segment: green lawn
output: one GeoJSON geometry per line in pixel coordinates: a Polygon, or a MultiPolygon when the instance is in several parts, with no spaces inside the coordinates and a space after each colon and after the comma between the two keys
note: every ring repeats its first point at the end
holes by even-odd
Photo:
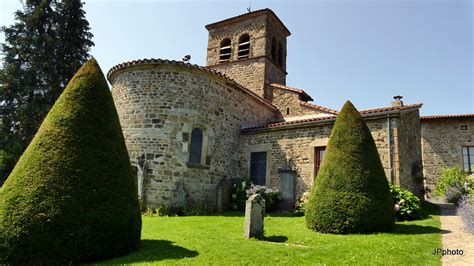
{"type": "Polygon", "coordinates": [[[266,240],[243,240],[243,224],[244,218],[242,213],[232,212],[214,216],[167,217],[143,217],[142,244],[139,250],[127,256],[104,262],[110,264],[130,263],[141,264],[264,264],[325,264],[334,265],[339,264],[440,265],[440,257],[430,254],[436,248],[441,248],[441,237],[439,215],[439,209],[431,204],[425,209],[429,217],[423,220],[397,223],[395,230],[389,233],[384,233],[369,235],[333,235],[316,233],[306,228],[304,217],[296,217],[269,214],[265,219],[265,230],[266,240]]]}

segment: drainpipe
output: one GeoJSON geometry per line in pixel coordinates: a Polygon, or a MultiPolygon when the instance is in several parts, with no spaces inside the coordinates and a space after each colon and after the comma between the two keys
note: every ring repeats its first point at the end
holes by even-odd
{"type": "Polygon", "coordinates": [[[389,175],[391,183],[394,184],[393,166],[392,153],[392,143],[391,138],[392,140],[391,133],[391,121],[389,113],[387,116],[387,123],[388,141],[388,152],[389,170],[389,175]]]}

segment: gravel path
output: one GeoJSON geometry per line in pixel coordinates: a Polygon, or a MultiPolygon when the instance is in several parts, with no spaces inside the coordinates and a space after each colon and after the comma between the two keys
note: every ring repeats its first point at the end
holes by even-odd
{"type": "Polygon", "coordinates": [[[466,231],[466,230],[460,216],[456,215],[456,207],[454,204],[444,203],[436,203],[440,207],[441,213],[442,243],[443,252],[448,253],[452,253],[442,256],[442,265],[474,265],[474,235],[466,231]]]}

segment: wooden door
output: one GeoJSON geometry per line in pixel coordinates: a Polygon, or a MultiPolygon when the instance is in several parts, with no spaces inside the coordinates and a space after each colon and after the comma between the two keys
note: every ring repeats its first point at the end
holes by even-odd
{"type": "Polygon", "coordinates": [[[314,156],[314,168],[315,166],[314,173],[314,178],[316,178],[320,168],[323,157],[326,147],[324,146],[320,147],[315,147],[314,156]]]}

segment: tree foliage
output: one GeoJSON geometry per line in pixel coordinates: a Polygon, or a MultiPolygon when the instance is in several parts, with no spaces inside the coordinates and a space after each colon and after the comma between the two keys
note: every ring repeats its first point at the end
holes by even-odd
{"type": "Polygon", "coordinates": [[[394,224],[394,207],[385,173],[372,136],[362,117],[351,102],[347,101],[343,107],[335,122],[320,170],[313,186],[305,212],[307,227],[320,232],[341,234],[383,231],[391,229],[394,224]]]}
{"type": "Polygon", "coordinates": [[[141,222],[137,190],[117,113],[105,78],[96,61],[92,58],[79,70],[52,108],[32,141],[21,157],[0,191],[0,262],[25,265],[33,264],[44,265],[73,263],[113,257],[127,253],[137,248],[140,242],[141,222]]]}
{"type": "Polygon", "coordinates": [[[68,81],[80,67],[90,56],[88,52],[93,43],[89,25],[85,17],[85,13],[82,8],[84,4],[79,0],[26,0],[23,4],[23,10],[19,10],[14,13],[15,23],[10,26],[3,26],[1,29],[5,36],[5,42],[1,46],[3,64],[0,70],[0,114],[2,118],[2,131],[0,135],[0,149],[8,154],[2,165],[4,171],[0,173],[0,184],[12,169],[16,161],[29,143],[33,137],[45,116],[65,87],[68,81]]]}

